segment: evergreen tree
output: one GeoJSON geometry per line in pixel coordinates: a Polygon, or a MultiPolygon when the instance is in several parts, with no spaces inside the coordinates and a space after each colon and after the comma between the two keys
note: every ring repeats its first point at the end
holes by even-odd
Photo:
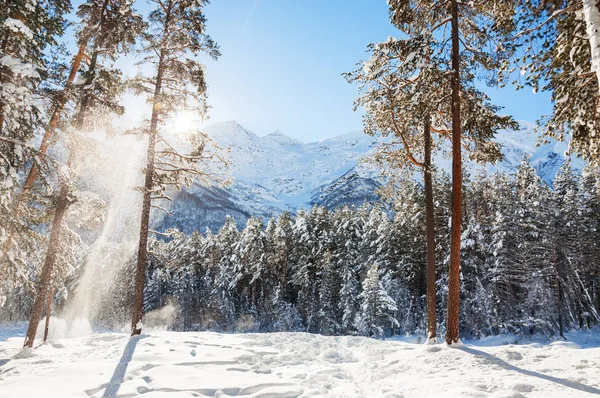
{"type": "MultiPolygon", "coordinates": [[[[582,174],[582,178],[584,224],[583,233],[579,242],[579,247],[583,249],[583,263],[587,265],[584,279],[587,283],[586,292],[590,297],[593,304],[591,316],[597,319],[600,309],[600,268],[598,265],[598,259],[600,259],[600,185],[599,170],[595,167],[587,165],[582,174]]],[[[596,319],[595,324],[600,322],[596,319]]]]}
{"type": "Polygon", "coordinates": [[[397,321],[392,315],[397,309],[396,305],[383,286],[380,279],[377,265],[371,265],[362,284],[362,292],[359,297],[361,304],[361,310],[356,320],[357,329],[364,335],[378,337],[383,337],[386,331],[397,325],[397,321]]]}
{"type": "Polygon", "coordinates": [[[190,184],[193,178],[205,179],[208,173],[200,168],[207,155],[204,153],[207,137],[198,133],[197,146],[189,155],[182,154],[161,135],[160,126],[170,116],[178,110],[194,108],[201,116],[206,113],[206,85],[202,66],[196,59],[200,53],[206,53],[215,59],[219,54],[218,46],[205,32],[206,18],[202,12],[207,0],[169,0],[165,3],[156,0],[152,2],[155,7],[149,15],[150,29],[144,36],[143,64],[153,65],[155,75],[151,77],[140,77],[137,83],[138,91],[150,95],[149,101],[152,105],[152,113],[147,131],[149,136],[142,209],[132,320],[132,335],[141,333],[143,298],[149,229],[150,212],[152,199],[164,197],[166,186],[190,184]]]}
{"type": "Polygon", "coordinates": [[[337,283],[330,282],[327,288],[335,292],[339,292],[339,311],[341,315],[341,319],[340,326],[345,333],[352,332],[354,320],[359,309],[359,304],[358,297],[360,290],[360,283],[361,277],[366,271],[364,268],[364,263],[361,263],[360,242],[363,241],[363,227],[357,216],[357,211],[344,206],[334,215],[335,245],[335,269],[341,286],[337,286],[337,283]]]}
{"type": "Polygon", "coordinates": [[[67,23],[64,17],[70,11],[71,5],[68,0],[50,0],[34,2],[29,0],[5,0],[0,3],[0,51],[2,58],[0,65],[0,221],[3,231],[0,235],[0,304],[6,303],[6,291],[16,282],[27,283],[27,254],[33,252],[39,242],[37,234],[29,230],[26,220],[30,218],[29,211],[20,215],[13,212],[13,205],[18,196],[21,173],[28,163],[42,161],[42,157],[30,144],[34,136],[43,125],[44,119],[45,91],[57,71],[53,63],[49,49],[58,46],[58,40],[64,33],[67,23]]]}
{"type": "Polygon", "coordinates": [[[238,284],[244,277],[243,272],[236,248],[240,235],[235,222],[233,218],[227,217],[223,226],[219,231],[216,241],[219,252],[218,257],[219,258],[218,269],[214,282],[213,296],[215,296],[216,305],[218,309],[219,316],[212,320],[221,328],[225,330],[232,328],[239,313],[240,292],[237,290],[238,284]]]}
{"type": "MultiPolygon", "coordinates": [[[[106,71],[97,72],[97,63],[99,54],[114,59],[121,52],[126,52],[134,43],[144,25],[139,17],[131,8],[131,2],[113,2],[106,0],[99,2],[85,3],[80,6],[78,15],[83,18],[82,26],[78,34],[80,49],[76,57],[68,80],[65,87],[55,101],[54,110],[44,134],[40,148],[41,154],[47,150],[50,139],[54,136],[57,123],[73,89],[73,82],[87,44],[91,41],[94,50],[85,83],[87,93],[80,99],[77,120],[77,127],[82,128],[92,102],[91,97],[98,89],[109,88],[110,90],[95,96],[95,102],[102,102],[103,106],[114,110],[117,99],[121,91],[114,82],[119,80],[106,71]],[[96,73],[100,76],[97,80],[96,73]],[[90,87],[95,84],[95,89],[90,87]]],[[[63,220],[69,206],[76,200],[72,196],[72,175],[66,175],[61,171],[58,176],[60,186],[50,232],[49,241],[40,279],[36,288],[36,298],[33,304],[25,346],[32,346],[46,293],[56,259],[59,253],[63,220]]],[[[26,198],[27,192],[35,180],[37,173],[37,165],[33,162],[24,185],[24,191],[17,202],[16,212],[19,213],[20,205],[26,198]]],[[[70,155],[66,165],[72,173],[74,157],[70,155]]],[[[68,142],[67,147],[70,153],[76,153],[72,142],[68,142]]]]}
{"type": "MultiPolygon", "coordinates": [[[[503,41],[511,31],[513,8],[505,2],[492,1],[465,4],[452,0],[441,5],[425,1],[389,1],[392,23],[409,37],[399,40],[390,39],[385,43],[371,46],[373,57],[351,78],[363,82],[365,95],[357,102],[366,108],[368,130],[392,131],[401,141],[406,160],[399,161],[400,165],[410,163],[424,168],[429,225],[428,232],[428,278],[430,311],[428,327],[431,338],[436,336],[434,283],[435,279],[432,182],[431,177],[431,130],[451,138],[453,158],[453,226],[452,230],[449,315],[448,343],[455,342],[458,338],[461,196],[461,149],[465,136],[471,140],[474,159],[496,161],[499,156],[498,147],[489,140],[499,128],[513,126],[511,119],[497,115],[498,108],[488,103],[488,98],[475,88],[475,70],[484,69],[488,75],[488,82],[494,85],[502,60],[512,53],[511,45],[503,41]],[[414,147],[421,147],[420,142],[424,142],[424,161],[418,161],[413,153],[414,147]],[[496,48],[493,52],[489,50],[490,44],[496,48]],[[452,120],[452,126],[447,126],[447,120],[452,120]]],[[[398,153],[383,150],[387,157],[397,157],[398,153]]]]}
{"type": "MultiPolygon", "coordinates": [[[[600,28],[600,8],[595,0],[534,1],[522,0],[516,3],[520,12],[517,19],[520,30],[515,36],[520,43],[523,50],[521,56],[516,59],[516,66],[524,77],[525,82],[517,81],[517,89],[527,85],[537,92],[538,90],[552,92],[553,113],[539,120],[544,135],[557,139],[570,141],[570,150],[580,155],[589,161],[597,164],[600,159],[600,144],[598,132],[600,125],[598,114],[600,107],[600,28]]],[[[513,71],[507,65],[506,70],[513,71]]]]}

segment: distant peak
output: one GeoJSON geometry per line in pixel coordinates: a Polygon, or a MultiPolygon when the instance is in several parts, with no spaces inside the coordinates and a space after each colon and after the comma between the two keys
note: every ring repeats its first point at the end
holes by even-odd
{"type": "Polygon", "coordinates": [[[228,121],[218,122],[207,127],[205,131],[209,134],[224,135],[230,136],[232,135],[239,136],[240,134],[252,137],[256,137],[256,135],[250,131],[245,128],[235,120],[228,121]]]}
{"type": "Polygon", "coordinates": [[[212,128],[226,128],[240,130],[245,130],[243,126],[240,125],[237,121],[233,120],[228,120],[230,121],[226,121],[218,122],[210,126],[212,128]]]}
{"type": "Polygon", "coordinates": [[[276,142],[283,145],[299,145],[303,143],[299,141],[288,136],[284,134],[279,130],[275,130],[275,131],[265,136],[264,139],[266,139],[270,141],[276,142]]]}

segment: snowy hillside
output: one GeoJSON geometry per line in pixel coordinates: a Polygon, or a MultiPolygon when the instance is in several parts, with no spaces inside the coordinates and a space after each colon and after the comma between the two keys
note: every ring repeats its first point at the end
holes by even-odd
{"type": "MultiPolygon", "coordinates": [[[[542,344],[485,346],[485,340],[475,345],[457,345],[455,349],[444,345],[427,345],[391,340],[384,341],[361,337],[328,337],[306,333],[233,334],[174,332],[160,331],[130,339],[126,334],[97,334],[67,339],[56,339],[38,347],[34,352],[20,352],[23,337],[12,337],[0,343],[0,395],[4,398],[35,397],[217,397],[276,398],[315,397],[357,398],[466,397],[585,397],[600,394],[597,370],[600,365],[600,350],[597,336],[591,336],[586,346],[572,342],[542,344]]],[[[568,337],[583,342],[589,334],[568,337]]]]}
{"type": "MultiPolygon", "coordinates": [[[[215,124],[204,131],[225,148],[230,148],[231,172],[235,182],[228,189],[206,188],[196,185],[178,195],[171,207],[172,215],[161,220],[161,227],[176,227],[184,231],[203,230],[208,226],[215,230],[221,226],[226,215],[232,215],[242,227],[250,215],[266,218],[280,213],[284,210],[296,211],[300,206],[309,207],[316,203],[332,209],[344,204],[357,205],[377,199],[373,191],[380,184],[377,169],[360,161],[374,151],[380,139],[371,137],[358,131],[318,142],[304,143],[286,136],[279,131],[263,136],[258,136],[234,121],[215,124]]],[[[557,142],[536,147],[538,139],[532,124],[523,121],[521,131],[503,132],[497,138],[503,147],[504,160],[499,164],[485,167],[491,171],[497,170],[514,171],[521,160],[524,152],[532,154],[532,164],[544,181],[551,184],[563,161],[566,144],[557,142]]],[[[434,160],[436,164],[449,171],[451,163],[449,156],[439,153],[434,160]]],[[[468,170],[473,171],[480,166],[467,162],[468,170]]],[[[575,159],[574,168],[583,168],[582,162],[575,159]]]]}

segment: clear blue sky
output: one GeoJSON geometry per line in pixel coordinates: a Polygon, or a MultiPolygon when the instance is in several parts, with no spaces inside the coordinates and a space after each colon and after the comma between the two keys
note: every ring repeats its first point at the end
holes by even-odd
{"type": "MultiPolygon", "coordinates": [[[[354,70],[356,63],[367,58],[366,47],[371,42],[383,41],[400,33],[389,23],[387,0],[214,0],[204,9],[209,23],[207,31],[221,46],[222,55],[218,61],[205,60],[209,99],[212,107],[207,124],[230,120],[235,120],[258,135],[264,135],[277,130],[305,142],[315,141],[362,129],[361,113],[352,111],[353,102],[357,95],[357,87],[346,82],[340,74],[354,70]]],[[[533,94],[529,88],[516,93],[512,86],[504,89],[486,89],[495,104],[505,107],[503,113],[512,115],[515,119],[534,122],[543,114],[551,110],[549,94],[533,94]]],[[[150,8],[146,0],[138,0],[136,8],[145,15],[150,8]]],[[[145,109],[141,102],[131,98],[130,105],[145,114],[145,109]]],[[[121,64],[127,73],[138,72],[131,62],[121,64]]]]}
{"type": "MultiPolygon", "coordinates": [[[[221,46],[222,56],[217,62],[207,61],[207,77],[209,88],[209,100],[212,106],[210,122],[234,119],[260,136],[278,129],[288,135],[303,141],[313,141],[360,129],[361,125],[360,113],[351,111],[358,89],[344,80],[341,74],[353,70],[357,62],[367,58],[365,50],[368,43],[385,40],[390,35],[397,36],[398,32],[389,22],[386,0],[215,0],[204,10],[208,20],[208,32],[221,46]]],[[[495,103],[505,107],[504,113],[510,114],[519,120],[534,121],[550,110],[549,96],[545,94],[533,94],[529,88],[516,92],[510,87],[502,90],[494,89],[486,90],[495,103]]]]}

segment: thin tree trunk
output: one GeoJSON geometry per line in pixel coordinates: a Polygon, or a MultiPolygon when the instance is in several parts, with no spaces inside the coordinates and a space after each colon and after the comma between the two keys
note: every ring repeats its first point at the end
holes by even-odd
{"type": "Polygon", "coordinates": [[[374,296],[373,311],[373,316],[371,324],[371,334],[374,335],[374,327],[377,320],[377,293],[376,291],[374,296]]]}
{"type": "Polygon", "coordinates": [[[287,302],[287,244],[286,246],[286,250],[284,254],[283,268],[282,273],[282,288],[281,286],[282,292],[282,299],[287,302]]]}
{"type": "MultiPolygon", "coordinates": [[[[43,136],[38,153],[42,154],[46,153],[50,144],[51,139],[54,135],[55,129],[65,104],[72,88],[72,84],[77,74],[85,49],[85,44],[81,44],[79,48],[78,52],[73,62],[69,77],[63,90],[58,99],[51,118],[43,136]]],[[[21,192],[15,204],[14,209],[17,219],[20,215],[22,206],[26,199],[30,189],[38,175],[38,166],[36,162],[33,162],[29,171],[21,192]]],[[[12,248],[14,241],[11,237],[11,231],[8,231],[8,238],[4,244],[2,250],[4,257],[8,257],[8,253],[12,248]]],[[[0,273],[0,278],[4,274],[5,264],[4,260],[8,261],[8,258],[1,260],[0,273]]]]}
{"type": "Polygon", "coordinates": [[[553,264],[555,283],[557,303],[557,309],[559,329],[560,337],[565,340],[564,333],[562,313],[562,291],[558,269],[556,247],[553,250],[553,264]]]}
{"type": "Polygon", "coordinates": [[[460,101],[460,66],[458,12],[458,0],[451,0],[451,13],[452,27],[451,31],[452,43],[452,67],[453,71],[452,84],[452,102],[451,106],[452,116],[452,209],[451,230],[450,255],[447,320],[446,343],[451,344],[459,341],[459,301],[460,279],[460,239],[461,231],[462,189],[461,140],[460,101]]]}
{"type": "MultiPolygon", "coordinates": [[[[42,138],[42,139],[38,153],[45,154],[47,151],[59,120],[65,105],[69,97],[73,87],[73,83],[75,79],[85,52],[86,43],[79,45],[79,49],[74,59],[70,73],[63,92],[60,94],[48,125],[42,138]]],[[[28,174],[27,178],[24,184],[21,196],[29,190],[37,177],[38,171],[38,166],[36,162],[33,162],[28,174]]],[[[23,200],[19,200],[19,205],[22,204],[23,200]]]]}
{"type": "Polygon", "coordinates": [[[64,216],[70,203],[68,199],[68,188],[66,184],[61,184],[59,196],[50,234],[50,240],[43,267],[41,276],[37,286],[35,299],[32,307],[29,324],[24,344],[24,347],[32,347],[34,342],[37,329],[42,313],[52,274],[53,266],[60,248],[60,238],[63,221],[64,216]]]}
{"type": "MultiPolygon", "coordinates": [[[[5,119],[4,113],[3,111],[4,103],[0,103],[0,135],[2,132],[5,119]]],[[[1,50],[3,54],[6,53],[6,49],[8,45],[8,33],[7,33],[2,41],[1,50]]],[[[0,72],[0,83],[4,83],[4,77],[0,72]]]]}
{"type": "MultiPolygon", "coordinates": [[[[79,106],[79,110],[75,119],[75,125],[78,129],[82,129],[84,126],[85,118],[92,104],[90,96],[85,95],[81,98],[79,106]]],[[[85,84],[86,86],[92,83],[94,79],[93,77],[96,66],[99,53],[96,49],[91,56],[89,66],[89,71],[91,72],[91,76],[86,79],[85,84]]]]}
{"type": "Polygon", "coordinates": [[[46,342],[48,337],[49,331],[49,327],[51,311],[53,294],[53,289],[52,285],[49,289],[46,306],[46,315],[45,326],[44,331],[43,342],[46,342]]]}
{"type": "Polygon", "coordinates": [[[134,295],[131,330],[131,335],[137,335],[141,333],[141,326],[143,310],[143,298],[147,260],[147,247],[149,232],[149,222],[151,206],[151,197],[154,184],[153,180],[155,163],[155,150],[160,104],[163,70],[164,50],[161,50],[158,67],[153,102],[153,108],[149,136],[144,190],[138,249],[138,254],[134,290],[134,295]]]}
{"type": "Polygon", "coordinates": [[[435,257],[435,241],[434,208],[431,159],[431,150],[432,144],[431,139],[430,118],[426,115],[424,126],[424,180],[426,208],[427,240],[426,252],[427,266],[427,287],[426,291],[427,313],[427,338],[435,340],[437,336],[436,303],[436,280],[435,257]]]}

